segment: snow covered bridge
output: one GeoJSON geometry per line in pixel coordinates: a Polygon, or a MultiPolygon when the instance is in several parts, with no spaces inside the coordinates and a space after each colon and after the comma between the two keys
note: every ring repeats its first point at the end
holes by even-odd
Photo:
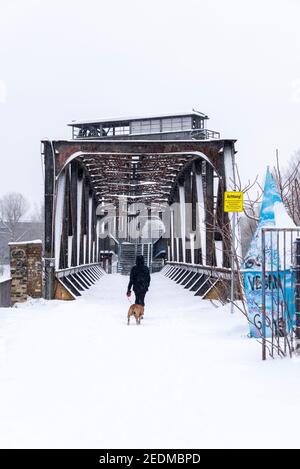
{"type": "Polygon", "coordinates": [[[169,115],[76,122],[72,122],[72,140],[43,140],[43,153],[45,168],[45,297],[67,299],[76,297],[105,271],[110,273],[116,271],[127,275],[137,253],[144,254],[147,263],[153,272],[161,269],[165,262],[176,262],[177,269],[202,268],[198,283],[203,298],[207,291],[220,293],[219,280],[222,279],[222,294],[226,296],[230,267],[230,221],[223,209],[223,191],[232,188],[234,177],[234,140],[220,139],[219,133],[206,129],[207,115],[196,111],[169,115]]]}

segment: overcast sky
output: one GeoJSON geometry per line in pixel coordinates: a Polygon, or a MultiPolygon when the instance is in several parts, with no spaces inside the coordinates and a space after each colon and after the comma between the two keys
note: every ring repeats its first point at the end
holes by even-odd
{"type": "Polygon", "coordinates": [[[190,110],[194,108],[209,115],[208,128],[220,131],[222,137],[237,138],[237,159],[243,180],[263,174],[267,164],[273,164],[277,147],[283,163],[287,163],[290,155],[300,147],[300,6],[298,0],[204,0],[69,0],[0,0],[0,154],[1,159],[0,182],[0,196],[9,191],[21,191],[33,202],[39,202],[43,193],[43,183],[40,155],[40,140],[44,137],[62,138],[70,137],[70,129],[65,126],[70,120],[190,110]]]}

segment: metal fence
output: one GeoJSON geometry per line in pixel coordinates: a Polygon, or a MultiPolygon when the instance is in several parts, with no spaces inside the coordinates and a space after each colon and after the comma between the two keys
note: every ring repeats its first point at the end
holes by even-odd
{"type": "Polygon", "coordinates": [[[268,355],[274,358],[275,355],[284,356],[292,356],[294,352],[300,353],[300,307],[298,313],[296,305],[300,306],[300,237],[300,228],[291,228],[287,229],[279,228],[264,228],[262,231],[262,264],[261,275],[262,279],[261,284],[262,297],[261,308],[261,319],[256,326],[261,328],[262,346],[262,359],[265,360],[268,355]]]}

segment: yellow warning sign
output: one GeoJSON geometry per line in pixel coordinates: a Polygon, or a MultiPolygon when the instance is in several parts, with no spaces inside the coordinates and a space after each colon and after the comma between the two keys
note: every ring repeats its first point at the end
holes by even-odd
{"type": "Polygon", "coordinates": [[[235,192],[225,192],[224,195],[224,211],[227,212],[242,212],[243,210],[243,192],[237,192],[233,191],[235,192]]]}

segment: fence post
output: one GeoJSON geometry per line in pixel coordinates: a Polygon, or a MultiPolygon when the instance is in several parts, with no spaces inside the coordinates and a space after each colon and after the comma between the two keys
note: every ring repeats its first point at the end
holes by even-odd
{"type": "Polygon", "coordinates": [[[265,243],[265,232],[263,228],[262,231],[262,360],[266,360],[266,296],[265,285],[266,270],[265,243]]]}
{"type": "Polygon", "coordinates": [[[235,257],[236,251],[235,247],[236,227],[236,212],[233,212],[232,217],[232,233],[231,254],[231,313],[234,313],[234,307],[235,293],[234,289],[235,285],[235,257]]]}
{"type": "Polygon", "coordinates": [[[295,333],[295,353],[299,355],[300,353],[300,239],[298,236],[294,243],[294,261],[295,283],[295,293],[294,291],[295,305],[296,324],[295,333]]]}

